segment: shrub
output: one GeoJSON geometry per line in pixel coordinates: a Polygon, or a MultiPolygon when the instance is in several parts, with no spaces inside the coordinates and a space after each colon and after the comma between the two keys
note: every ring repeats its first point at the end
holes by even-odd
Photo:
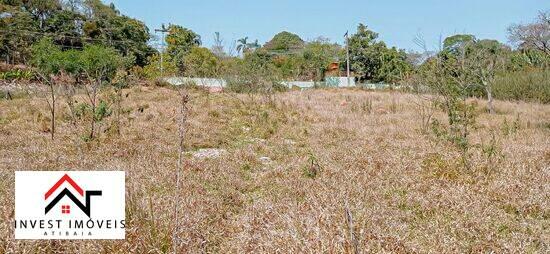
{"type": "Polygon", "coordinates": [[[185,74],[192,77],[216,77],[219,73],[220,64],[218,59],[209,49],[201,47],[193,47],[190,51],[184,58],[185,74]]]}
{"type": "Polygon", "coordinates": [[[271,55],[261,49],[253,52],[245,54],[243,59],[226,66],[227,75],[224,75],[224,78],[227,82],[227,90],[240,93],[256,93],[271,94],[274,92],[283,91],[287,88],[280,84],[280,74],[271,60],[271,55]]]}
{"type": "Polygon", "coordinates": [[[156,54],[151,56],[148,58],[149,64],[145,66],[142,70],[134,70],[138,72],[140,77],[144,77],[151,80],[154,80],[158,78],[169,76],[175,76],[178,72],[178,68],[176,65],[176,63],[171,56],[167,54],[163,54],[162,65],[162,71],[160,66],[160,54],[156,54]]]}
{"type": "MultiPolygon", "coordinates": [[[[93,120],[96,122],[100,122],[111,115],[112,111],[110,105],[105,101],[101,100],[98,104],[95,109],[95,113],[93,115],[93,120]]],[[[76,105],[75,110],[75,116],[79,119],[91,119],[92,113],[92,106],[88,103],[80,103],[76,105]]]]}
{"type": "Polygon", "coordinates": [[[530,70],[528,71],[512,72],[497,77],[493,86],[494,95],[497,99],[508,100],[515,100],[530,101],[548,104],[550,101],[550,70],[530,70]]]}
{"type": "Polygon", "coordinates": [[[0,72],[0,80],[6,80],[10,81],[15,80],[31,80],[35,79],[34,73],[30,70],[26,70],[14,69],[16,70],[11,70],[4,72],[0,72]]]}
{"type": "Polygon", "coordinates": [[[105,101],[101,100],[98,105],[95,112],[94,118],[96,122],[100,122],[101,121],[105,118],[111,115],[112,111],[111,111],[110,107],[105,101]]]}

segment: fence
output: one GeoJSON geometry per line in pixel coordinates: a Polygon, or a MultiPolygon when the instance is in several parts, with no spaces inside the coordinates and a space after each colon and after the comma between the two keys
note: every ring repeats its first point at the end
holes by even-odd
{"type": "MultiPolygon", "coordinates": [[[[351,77],[349,79],[346,77],[326,77],[325,81],[321,82],[307,81],[283,81],[280,83],[289,88],[296,87],[302,89],[306,89],[316,87],[356,87],[355,79],[351,77]]],[[[224,79],[206,78],[174,77],[170,77],[168,78],[164,78],[164,81],[177,86],[192,83],[198,86],[205,87],[212,90],[221,90],[227,86],[227,82],[224,79]]],[[[378,86],[383,84],[367,84],[369,85],[378,86]]],[[[370,89],[382,89],[378,87],[374,87],[370,89]]]]}

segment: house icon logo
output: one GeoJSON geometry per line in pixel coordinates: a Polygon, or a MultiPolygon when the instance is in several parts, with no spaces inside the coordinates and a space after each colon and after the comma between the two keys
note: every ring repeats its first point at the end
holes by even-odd
{"type": "MultiPolygon", "coordinates": [[[[76,192],[80,197],[85,197],[85,205],[67,188],[65,188],[46,205],[45,210],[45,214],[48,214],[64,197],[68,197],[83,213],[90,217],[91,209],[91,196],[102,196],[102,190],[92,190],[84,191],[68,174],[64,174],[44,195],[44,198],[46,201],[51,197],[54,192],[60,188],[63,183],[67,182],[76,192]]],[[[70,205],[62,205],[61,210],[62,214],[70,214],[70,205]]]]}

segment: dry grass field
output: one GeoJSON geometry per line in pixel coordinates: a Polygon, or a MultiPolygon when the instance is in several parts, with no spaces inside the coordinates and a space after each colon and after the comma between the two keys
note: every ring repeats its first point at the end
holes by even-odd
{"type": "MultiPolygon", "coordinates": [[[[179,239],[178,253],[353,253],[355,248],[364,253],[550,253],[550,105],[496,101],[496,115],[485,114],[485,101],[476,101],[479,114],[476,127],[471,134],[472,149],[469,170],[462,166],[460,152],[451,144],[422,129],[421,99],[415,95],[395,92],[373,92],[357,90],[322,90],[294,91],[275,95],[270,104],[265,97],[222,93],[212,94],[194,89],[190,93],[189,114],[185,143],[187,152],[180,193],[179,239]],[[489,161],[483,149],[493,144],[494,157],[489,161]],[[201,156],[205,148],[220,149],[212,156],[201,156]]],[[[172,250],[174,178],[178,155],[178,92],[169,88],[135,87],[124,91],[121,135],[109,129],[113,116],[101,122],[102,134],[98,139],[86,143],[82,138],[87,124],[70,124],[65,103],[61,101],[56,140],[52,141],[48,132],[48,111],[44,100],[38,97],[0,100],[0,253],[164,253],[172,250]],[[14,171],[19,170],[126,170],[126,241],[13,241],[14,198],[14,171]]],[[[434,117],[446,122],[444,113],[436,110],[434,117]]]]}

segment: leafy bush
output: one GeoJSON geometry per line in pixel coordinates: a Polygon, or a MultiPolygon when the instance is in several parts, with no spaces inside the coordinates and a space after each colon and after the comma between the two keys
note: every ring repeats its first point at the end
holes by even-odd
{"type": "Polygon", "coordinates": [[[184,57],[184,61],[185,71],[186,76],[195,77],[206,77],[204,78],[216,77],[220,72],[220,64],[218,59],[209,49],[202,47],[193,47],[188,54],[184,57]]]}
{"type": "Polygon", "coordinates": [[[94,117],[95,119],[95,121],[99,122],[103,120],[105,118],[111,115],[112,111],[111,111],[110,107],[105,101],[101,100],[96,109],[94,117]]]}
{"type": "MultiPolygon", "coordinates": [[[[97,106],[96,105],[95,113],[93,116],[94,121],[96,122],[100,122],[104,119],[108,117],[112,114],[112,111],[108,103],[102,100],[101,100],[97,106]]],[[[90,119],[91,117],[92,111],[92,107],[90,104],[86,103],[79,103],[75,108],[75,116],[80,119],[90,119]]]]}
{"type": "Polygon", "coordinates": [[[31,80],[35,78],[34,73],[30,70],[26,70],[14,69],[16,70],[11,70],[4,72],[0,72],[0,80],[6,80],[10,81],[15,80],[31,80]]]}
{"type": "Polygon", "coordinates": [[[230,62],[226,61],[223,68],[225,74],[221,76],[227,81],[227,90],[240,93],[257,93],[270,94],[274,92],[286,91],[287,87],[281,84],[281,74],[272,60],[272,56],[265,50],[257,50],[253,52],[247,52],[242,59],[230,62]]]}
{"type": "Polygon", "coordinates": [[[139,76],[152,80],[165,76],[175,76],[178,72],[178,68],[174,59],[168,54],[162,54],[162,70],[161,72],[160,64],[161,60],[160,58],[160,54],[155,54],[148,58],[149,64],[144,67],[139,72],[139,76]]]}
{"type": "Polygon", "coordinates": [[[75,111],[74,113],[77,118],[82,119],[91,111],[90,108],[89,104],[85,103],[80,103],[75,106],[75,111]]]}
{"type": "Polygon", "coordinates": [[[550,70],[529,70],[531,71],[512,72],[497,77],[493,86],[494,95],[497,99],[508,100],[517,100],[538,102],[547,104],[550,103],[550,70]]]}

